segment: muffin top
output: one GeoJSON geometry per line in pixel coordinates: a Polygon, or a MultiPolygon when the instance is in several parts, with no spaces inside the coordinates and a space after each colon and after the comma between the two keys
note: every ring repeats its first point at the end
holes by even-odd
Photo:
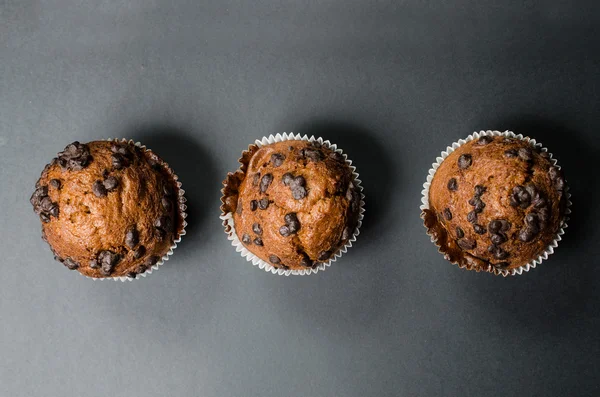
{"type": "Polygon", "coordinates": [[[562,173],[552,162],[548,154],[524,140],[502,136],[483,136],[459,147],[442,162],[433,177],[429,192],[429,209],[423,212],[424,223],[449,261],[471,270],[486,271],[498,274],[505,270],[515,269],[537,259],[554,239],[563,222],[566,205],[565,182],[562,173]]]}
{"type": "Polygon", "coordinates": [[[278,268],[297,270],[314,267],[320,262],[327,262],[353,235],[358,222],[361,196],[354,184],[352,171],[342,155],[318,143],[299,140],[274,143],[261,147],[253,145],[245,152],[240,160],[242,167],[224,182],[222,212],[232,213],[237,236],[247,249],[260,258],[278,268]]]}
{"type": "Polygon", "coordinates": [[[183,222],[179,202],[179,191],[175,178],[165,163],[153,153],[130,143],[115,141],[96,141],[85,144],[75,142],[69,145],[44,169],[30,201],[42,222],[42,236],[49,244],[57,260],[69,268],[90,277],[133,277],[144,272],[166,254],[183,229],[183,222]]]}

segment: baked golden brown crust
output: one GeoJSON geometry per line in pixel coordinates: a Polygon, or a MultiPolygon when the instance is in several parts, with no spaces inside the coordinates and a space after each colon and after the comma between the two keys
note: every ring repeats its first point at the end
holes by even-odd
{"type": "Polygon", "coordinates": [[[517,268],[530,262],[542,254],[555,237],[563,222],[566,203],[564,178],[561,171],[554,167],[547,153],[532,146],[529,142],[519,139],[501,136],[484,136],[460,146],[441,163],[432,180],[429,192],[429,209],[423,212],[424,223],[448,260],[470,270],[486,271],[498,274],[503,271],[517,268]]]}
{"type": "Polygon", "coordinates": [[[224,181],[222,213],[233,213],[236,234],[247,249],[260,258],[278,268],[297,270],[309,268],[330,259],[353,235],[358,221],[361,196],[354,184],[352,171],[342,155],[316,142],[298,141],[283,141],[258,148],[253,144],[240,160],[242,167],[224,181]]]}
{"type": "Polygon", "coordinates": [[[150,151],[146,151],[130,143],[111,141],[95,141],[87,144],[74,143],[66,147],[43,171],[31,200],[34,209],[42,221],[42,235],[59,261],[69,268],[90,277],[131,277],[144,272],[166,254],[183,228],[183,220],[179,206],[177,184],[167,165],[150,151]]]}

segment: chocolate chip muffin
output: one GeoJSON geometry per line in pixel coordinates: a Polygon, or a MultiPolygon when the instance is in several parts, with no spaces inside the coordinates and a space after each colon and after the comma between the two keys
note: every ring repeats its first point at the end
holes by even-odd
{"type": "Polygon", "coordinates": [[[353,236],[357,227],[361,211],[361,194],[353,176],[353,171],[342,154],[316,141],[289,140],[261,146],[253,145],[241,156],[241,169],[224,180],[222,214],[232,213],[235,232],[243,245],[254,255],[278,269],[302,270],[315,268],[319,263],[328,262],[353,236]]]}
{"type": "Polygon", "coordinates": [[[505,135],[498,136],[484,135],[460,146],[443,160],[435,172],[428,192],[429,206],[422,214],[426,227],[448,260],[470,270],[491,272],[497,274],[506,274],[537,259],[555,239],[558,231],[563,225],[567,201],[563,174],[551,159],[547,152],[525,140],[505,135]]]}
{"type": "Polygon", "coordinates": [[[176,177],[162,160],[152,152],[127,141],[96,141],[85,144],[75,142],[69,145],[43,170],[30,201],[42,222],[42,237],[49,245],[56,259],[70,269],[92,278],[123,277],[134,278],[156,264],[170,249],[174,242],[183,233],[185,210],[176,177]]]}

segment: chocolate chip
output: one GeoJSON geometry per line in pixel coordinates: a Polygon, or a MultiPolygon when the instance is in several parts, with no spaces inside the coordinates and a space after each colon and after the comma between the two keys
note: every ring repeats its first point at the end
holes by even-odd
{"type": "Polygon", "coordinates": [[[302,253],[303,257],[301,260],[300,265],[306,267],[313,267],[315,263],[314,262],[314,261],[310,259],[306,253],[302,253]]]}
{"type": "Polygon", "coordinates": [[[243,201],[241,196],[240,198],[239,196],[238,201],[236,208],[236,213],[238,214],[242,214],[243,208],[243,201]]]}
{"type": "Polygon", "coordinates": [[[279,153],[275,153],[271,155],[271,163],[272,163],[274,167],[278,167],[282,165],[285,160],[286,157],[283,154],[279,153]]]}
{"type": "Polygon", "coordinates": [[[561,176],[560,176],[556,178],[555,183],[555,188],[560,191],[564,190],[564,186],[565,184],[564,178],[561,176]]]}
{"type": "Polygon", "coordinates": [[[538,216],[534,213],[529,213],[525,216],[524,220],[525,224],[529,226],[538,225],[539,220],[538,216]]]}
{"type": "Polygon", "coordinates": [[[154,226],[158,229],[168,232],[172,230],[172,222],[170,217],[166,216],[161,216],[155,221],[154,226]]]}
{"type": "Polygon", "coordinates": [[[458,190],[458,186],[456,178],[452,178],[448,181],[447,188],[451,191],[456,191],[458,190]]]}
{"type": "Polygon", "coordinates": [[[481,185],[476,185],[474,189],[474,192],[475,196],[479,197],[485,193],[487,189],[485,186],[481,185]]]}
{"type": "Polygon", "coordinates": [[[508,262],[501,262],[499,263],[493,264],[494,267],[501,269],[505,269],[509,267],[510,265],[510,263],[508,262]]]}
{"type": "Polygon", "coordinates": [[[486,205],[483,201],[479,199],[480,200],[475,201],[474,208],[475,206],[474,211],[477,213],[481,213],[486,206],[486,205]]]}
{"type": "Polygon", "coordinates": [[[297,176],[293,178],[293,179],[290,183],[291,188],[296,187],[305,187],[306,183],[306,181],[304,177],[302,176],[297,176]]]}
{"type": "Polygon", "coordinates": [[[71,270],[75,270],[75,269],[79,268],[80,264],[71,258],[66,258],[63,262],[64,265],[71,270]]]}
{"type": "Polygon", "coordinates": [[[491,233],[495,233],[499,232],[501,227],[502,227],[502,222],[501,222],[498,220],[492,220],[488,225],[488,229],[490,232],[491,233]]]}
{"type": "Polygon", "coordinates": [[[461,228],[457,226],[456,229],[456,234],[459,239],[464,237],[464,232],[461,228]]]}
{"type": "Polygon", "coordinates": [[[116,265],[120,260],[120,255],[111,251],[107,250],[103,250],[98,253],[97,258],[98,264],[101,269],[101,273],[106,276],[109,276],[113,271],[116,265]]]}
{"type": "Polygon", "coordinates": [[[507,236],[501,233],[496,233],[498,234],[491,234],[490,239],[492,243],[496,245],[500,245],[506,242],[507,240],[507,236]]]}
{"type": "Polygon", "coordinates": [[[272,174],[268,173],[270,174],[266,174],[261,178],[260,185],[260,191],[261,193],[265,193],[267,190],[273,179],[273,178],[272,174]]]}
{"type": "Polygon", "coordinates": [[[480,137],[476,143],[478,145],[483,146],[481,145],[486,145],[492,142],[493,140],[494,139],[490,136],[485,135],[485,136],[480,137]]]}
{"type": "Polygon", "coordinates": [[[146,252],[146,250],[144,246],[139,246],[134,252],[134,258],[137,259],[141,258],[146,252]]]}
{"type": "Polygon", "coordinates": [[[135,226],[131,226],[127,229],[125,239],[125,244],[131,249],[133,249],[139,242],[139,233],[136,228],[135,226]]]}
{"type": "Polygon", "coordinates": [[[264,198],[258,201],[258,208],[262,210],[266,210],[268,207],[270,203],[268,199],[266,198],[264,198]]]}
{"type": "Polygon", "coordinates": [[[99,198],[106,197],[108,192],[104,186],[101,181],[97,180],[92,186],[92,190],[95,196],[99,198]]]}
{"type": "Polygon", "coordinates": [[[510,255],[508,252],[499,247],[495,245],[490,245],[488,248],[488,252],[490,252],[496,259],[501,260],[507,259],[510,255]]]}
{"type": "Polygon", "coordinates": [[[297,186],[293,188],[292,189],[292,197],[297,200],[300,200],[306,197],[307,196],[307,192],[305,188],[301,186],[297,186]]]}
{"type": "Polygon", "coordinates": [[[285,225],[284,225],[279,228],[279,232],[283,237],[287,237],[291,235],[291,233],[289,227],[285,225]]]}
{"type": "Polygon", "coordinates": [[[514,158],[518,156],[518,154],[516,150],[514,149],[509,149],[504,152],[504,155],[509,158],[514,158]]]}
{"type": "Polygon", "coordinates": [[[294,178],[292,174],[288,172],[289,173],[285,173],[282,177],[282,181],[286,187],[290,185],[294,178]]]}
{"type": "Polygon", "coordinates": [[[473,228],[475,232],[476,233],[481,235],[486,233],[486,228],[481,225],[477,224],[475,224],[474,223],[473,228]]]}
{"type": "Polygon", "coordinates": [[[251,238],[249,234],[243,234],[242,238],[242,242],[246,244],[251,244],[252,239],[251,238]]]}
{"type": "Polygon", "coordinates": [[[285,215],[284,219],[289,230],[291,234],[295,233],[300,230],[300,223],[297,217],[296,213],[289,213],[285,215]]]}
{"type": "Polygon", "coordinates": [[[275,255],[270,255],[269,257],[269,261],[273,264],[280,264],[281,262],[280,258],[275,255]]]}
{"type": "Polygon", "coordinates": [[[500,230],[503,232],[507,232],[511,228],[511,224],[506,220],[498,220],[501,222],[502,226],[500,230]]]}
{"type": "Polygon", "coordinates": [[[518,157],[525,161],[529,161],[533,159],[533,154],[531,149],[529,148],[520,148],[518,151],[518,157]]]}
{"type": "Polygon", "coordinates": [[[254,187],[258,186],[258,185],[260,181],[260,176],[261,176],[260,172],[253,174],[253,179],[252,184],[254,187]]]}
{"type": "Polygon", "coordinates": [[[306,148],[307,149],[302,149],[300,153],[302,157],[306,157],[309,161],[316,162],[323,160],[324,157],[322,152],[318,149],[306,148]]]}
{"type": "Polygon", "coordinates": [[[443,210],[443,215],[446,220],[449,221],[452,219],[452,214],[449,208],[447,208],[443,210]]]}
{"type": "Polygon", "coordinates": [[[330,251],[322,251],[319,253],[318,260],[320,261],[324,261],[330,258],[332,254],[332,252],[330,251]]]}
{"type": "Polygon", "coordinates": [[[263,231],[259,223],[254,223],[252,227],[254,233],[260,236],[261,234],[262,236],[263,231]]]}
{"type": "Polygon", "coordinates": [[[522,208],[527,208],[531,203],[531,196],[527,190],[522,186],[514,186],[512,194],[510,198],[510,205],[514,207],[519,206],[522,208]]]}
{"type": "Polygon", "coordinates": [[[476,223],[477,221],[477,213],[476,211],[472,211],[467,214],[467,219],[469,223],[476,223]]]}
{"type": "Polygon", "coordinates": [[[89,263],[89,267],[93,269],[95,269],[99,268],[99,265],[97,259],[92,259],[89,263]]]}
{"type": "Polygon", "coordinates": [[[524,242],[530,242],[534,238],[537,233],[535,233],[533,229],[528,227],[523,228],[519,233],[519,239],[524,242]]]}
{"type": "Polygon", "coordinates": [[[342,233],[341,240],[348,240],[351,236],[352,232],[351,228],[347,226],[348,227],[345,227],[342,233]]]}
{"type": "Polygon", "coordinates": [[[254,242],[255,245],[259,246],[263,246],[263,242],[262,239],[257,237],[258,238],[255,238],[253,242],[254,242]]]}
{"type": "Polygon", "coordinates": [[[40,207],[42,210],[47,212],[48,211],[53,207],[53,203],[50,198],[49,196],[44,196],[40,201],[40,207]]]}
{"type": "Polygon", "coordinates": [[[334,151],[333,152],[329,154],[329,157],[333,159],[335,161],[343,163],[345,162],[344,156],[341,153],[334,151]]]}
{"type": "Polygon", "coordinates": [[[546,223],[550,218],[550,208],[548,207],[539,208],[537,213],[540,223],[540,225],[545,225],[546,223]]]}
{"type": "Polygon", "coordinates": [[[49,181],[49,185],[56,189],[60,189],[61,185],[61,181],[58,179],[52,179],[49,181]]]}
{"type": "Polygon", "coordinates": [[[164,184],[163,185],[163,192],[165,196],[170,197],[174,195],[174,190],[172,186],[170,184],[166,183],[164,184]]]}
{"type": "Polygon", "coordinates": [[[79,171],[85,168],[91,162],[92,158],[89,151],[89,147],[85,144],[81,144],[76,141],[67,146],[62,152],[58,153],[57,160],[63,170],[75,171],[79,171]]]}
{"type": "Polygon", "coordinates": [[[548,171],[548,176],[549,174],[550,179],[554,181],[559,175],[559,170],[555,167],[550,167],[548,171]]]}
{"type": "Polygon", "coordinates": [[[463,170],[466,169],[471,166],[472,162],[472,156],[469,154],[463,154],[459,157],[458,162],[458,167],[463,170]]]}
{"type": "Polygon", "coordinates": [[[457,241],[457,245],[458,243],[459,247],[465,250],[470,250],[476,248],[477,244],[475,240],[470,238],[462,238],[458,240],[457,241]]]}
{"type": "Polygon", "coordinates": [[[115,143],[111,144],[111,152],[120,154],[121,155],[128,157],[130,154],[126,146],[123,145],[118,143],[115,143]]]}
{"type": "Polygon", "coordinates": [[[146,268],[146,269],[151,267],[155,265],[160,259],[158,256],[152,256],[148,258],[144,261],[144,265],[146,268]]]}
{"type": "Polygon", "coordinates": [[[135,279],[137,276],[138,275],[134,272],[131,272],[127,273],[126,277],[128,278],[135,279]]]}
{"type": "Polygon", "coordinates": [[[129,165],[128,161],[125,157],[120,154],[116,153],[111,156],[111,163],[113,168],[117,170],[120,170],[129,165]]]}
{"type": "Polygon", "coordinates": [[[108,192],[112,191],[117,188],[119,183],[117,179],[113,176],[110,176],[104,180],[103,184],[105,188],[108,192]]]}
{"type": "Polygon", "coordinates": [[[256,211],[256,210],[258,207],[258,202],[255,200],[251,200],[250,205],[251,212],[252,211],[256,211]]]}
{"type": "Polygon", "coordinates": [[[50,215],[46,213],[40,213],[40,218],[42,221],[42,222],[46,223],[50,222],[50,215]]]}
{"type": "Polygon", "coordinates": [[[166,212],[171,212],[171,211],[173,207],[172,202],[169,198],[165,197],[164,196],[161,200],[161,203],[166,212]]]}

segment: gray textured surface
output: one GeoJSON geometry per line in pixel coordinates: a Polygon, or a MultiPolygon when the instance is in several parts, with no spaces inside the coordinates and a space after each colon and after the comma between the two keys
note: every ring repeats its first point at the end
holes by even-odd
{"type": "Polygon", "coordinates": [[[599,187],[591,171],[599,156],[600,15],[594,1],[360,1],[356,0],[206,1],[133,0],[129,1],[0,0],[0,250],[3,254],[0,282],[0,396],[435,396],[599,396],[600,312],[598,261],[599,187]],[[127,284],[86,280],[56,263],[40,237],[39,222],[27,201],[43,166],[69,142],[129,136],[157,150],[176,169],[189,195],[190,230],[172,260],[149,278],[127,284]],[[431,162],[446,145],[478,129],[511,129],[533,136],[550,148],[564,167],[574,195],[574,215],[566,237],[552,259],[526,276],[507,279],[462,271],[446,263],[430,243],[420,223],[418,206],[421,186],[431,162]],[[285,131],[318,134],[339,144],[354,159],[366,187],[368,213],[357,245],[336,265],[318,276],[285,278],[264,273],[242,260],[228,244],[218,219],[220,181],[232,170],[241,151],[258,136],[285,131]]]}

